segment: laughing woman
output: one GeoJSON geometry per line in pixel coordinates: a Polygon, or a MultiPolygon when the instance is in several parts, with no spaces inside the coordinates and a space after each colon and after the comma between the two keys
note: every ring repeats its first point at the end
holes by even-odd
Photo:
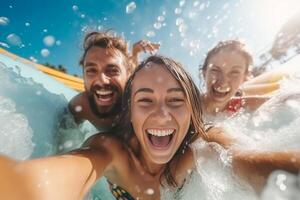
{"type": "MultiPolygon", "coordinates": [[[[217,45],[208,52],[203,65],[199,70],[200,72],[200,78],[202,77],[206,87],[206,92],[202,97],[203,105],[205,105],[204,109],[203,109],[206,116],[214,116],[218,113],[232,114],[240,110],[241,107],[249,110],[254,110],[267,100],[270,98],[263,95],[270,84],[251,84],[247,87],[248,90],[242,90],[243,84],[247,80],[251,73],[251,68],[253,60],[251,55],[247,49],[244,43],[237,40],[220,41],[217,45]],[[249,87],[252,91],[249,96],[249,87]],[[235,95],[239,93],[239,97],[235,95]],[[246,95],[241,95],[246,92],[246,95]],[[258,93],[261,96],[257,96],[258,93]]],[[[267,78],[263,78],[263,81],[267,82],[267,78]]],[[[277,85],[275,89],[279,89],[277,85]]]]}
{"type": "Polygon", "coordinates": [[[18,162],[5,157],[0,157],[0,199],[82,199],[98,178],[105,176],[112,185],[111,189],[117,199],[160,199],[160,186],[171,186],[177,188],[182,187],[191,169],[195,169],[195,163],[192,151],[189,145],[199,139],[218,143],[232,152],[232,170],[253,185],[263,182],[269,173],[275,169],[284,169],[296,173],[300,168],[300,152],[262,152],[250,153],[228,148],[232,142],[230,138],[226,138],[220,129],[212,128],[206,131],[202,119],[200,94],[192,80],[180,64],[168,58],[159,56],[152,56],[138,66],[126,85],[123,104],[124,108],[118,129],[115,134],[101,134],[91,137],[82,148],[65,155],[18,162]],[[253,179],[253,174],[259,174],[261,179],[253,179]]]}

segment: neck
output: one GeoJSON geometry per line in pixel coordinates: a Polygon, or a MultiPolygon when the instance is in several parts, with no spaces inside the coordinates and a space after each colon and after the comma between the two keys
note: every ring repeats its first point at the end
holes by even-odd
{"type": "Polygon", "coordinates": [[[138,147],[135,146],[135,148],[130,148],[130,153],[133,155],[131,156],[136,167],[139,173],[147,179],[159,178],[162,173],[165,166],[165,164],[159,164],[155,163],[148,158],[146,154],[146,153],[141,150],[140,146],[138,147]]]}
{"type": "Polygon", "coordinates": [[[206,95],[203,95],[203,101],[204,109],[203,109],[206,115],[215,115],[220,112],[224,111],[225,107],[226,107],[227,103],[226,101],[222,102],[218,102],[213,100],[206,95]]]}

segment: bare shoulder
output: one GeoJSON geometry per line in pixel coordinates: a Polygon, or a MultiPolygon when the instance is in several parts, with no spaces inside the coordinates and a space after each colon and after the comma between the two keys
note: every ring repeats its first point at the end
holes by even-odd
{"type": "Polygon", "coordinates": [[[68,105],[68,107],[70,111],[73,115],[77,121],[79,121],[86,118],[85,115],[88,113],[89,107],[87,96],[86,92],[82,92],[75,96],[71,99],[68,105]]]}
{"type": "Polygon", "coordinates": [[[84,148],[88,148],[99,149],[99,148],[104,149],[111,152],[117,151],[124,148],[124,146],[120,139],[112,135],[112,133],[99,133],[97,134],[92,136],[88,138],[85,142],[82,147],[84,148]]]}

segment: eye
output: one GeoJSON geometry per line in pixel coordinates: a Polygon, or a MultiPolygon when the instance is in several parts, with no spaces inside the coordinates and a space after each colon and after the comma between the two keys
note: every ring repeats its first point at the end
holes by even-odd
{"type": "Polygon", "coordinates": [[[108,67],[106,70],[106,74],[110,75],[111,76],[115,76],[120,74],[120,69],[116,66],[111,66],[113,67],[108,67]]]}
{"type": "Polygon", "coordinates": [[[91,68],[86,68],[85,70],[85,74],[89,75],[93,75],[97,73],[97,70],[94,68],[93,68],[89,67],[91,68]]]}
{"type": "Polygon", "coordinates": [[[238,76],[242,73],[239,71],[231,71],[230,74],[232,76],[238,76]]]}
{"type": "Polygon", "coordinates": [[[211,71],[213,73],[218,73],[219,71],[219,70],[215,68],[211,68],[210,72],[211,71]]]}
{"type": "Polygon", "coordinates": [[[145,98],[139,98],[137,101],[138,105],[146,107],[146,106],[150,106],[153,102],[154,101],[150,98],[143,97],[145,98]]]}
{"type": "Polygon", "coordinates": [[[183,98],[175,97],[171,98],[168,100],[168,103],[172,106],[177,107],[183,105],[185,101],[183,98]]]}

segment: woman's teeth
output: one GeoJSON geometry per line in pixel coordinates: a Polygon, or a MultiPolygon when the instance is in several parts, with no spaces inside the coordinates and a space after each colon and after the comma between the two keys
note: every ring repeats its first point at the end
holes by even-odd
{"type": "Polygon", "coordinates": [[[214,90],[220,93],[226,93],[230,91],[232,89],[229,87],[224,87],[226,88],[218,87],[214,87],[214,90]]]}
{"type": "Polygon", "coordinates": [[[147,129],[147,132],[152,135],[155,136],[161,137],[166,136],[173,134],[173,131],[174,133],[175,129],[162,129],[164,130],[160,129],[147,129]]]}

